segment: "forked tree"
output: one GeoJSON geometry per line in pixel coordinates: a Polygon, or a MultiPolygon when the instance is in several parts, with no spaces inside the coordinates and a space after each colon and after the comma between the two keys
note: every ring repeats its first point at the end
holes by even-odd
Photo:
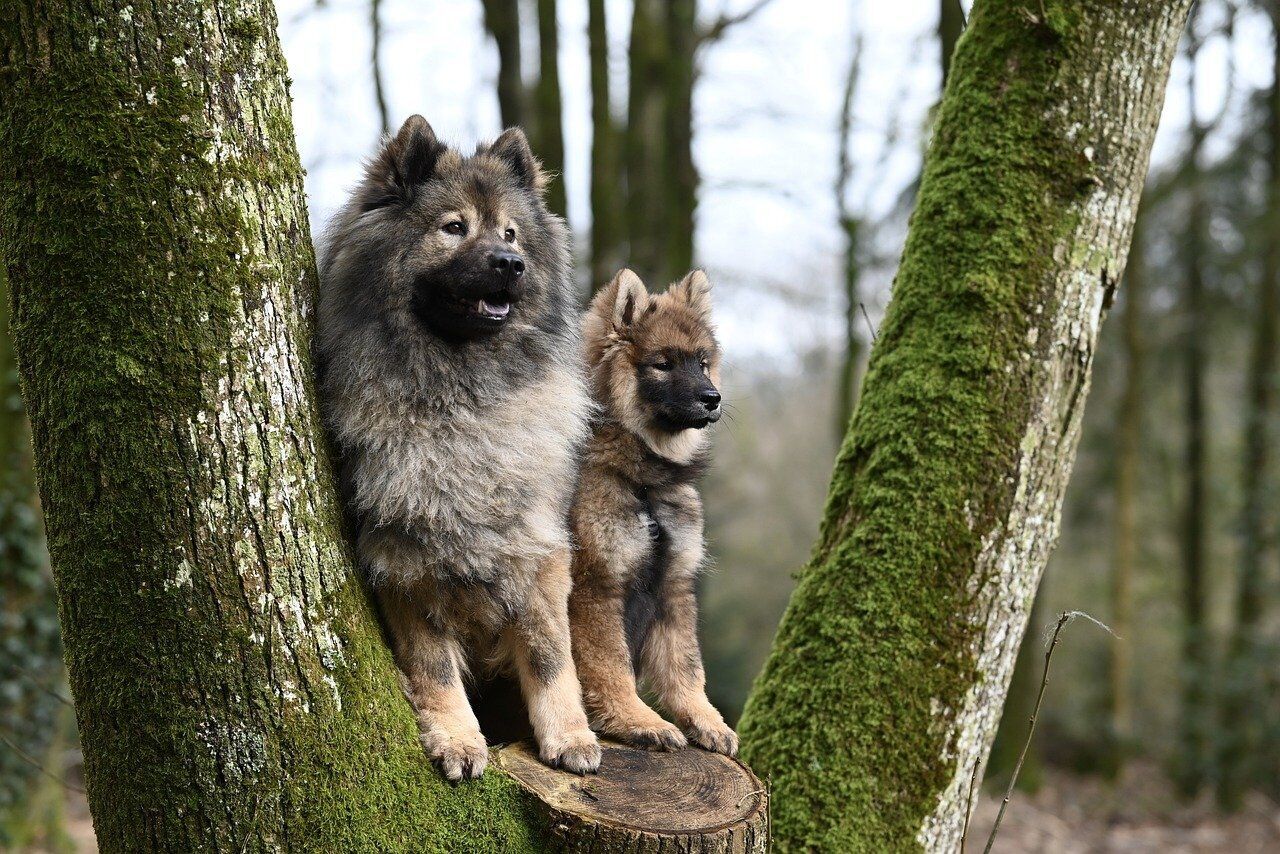
{"type": "Polygon", "coordinates": [[[989,749],[1037,584],[1057,536],[1062,500],[1075,453],[1099,328],[1122,274],[1170,66],[1191,0],[1164,0],[977,0],[954,57],[900,267],[855,413],[837,461],[818,545],[798,584],[741,722],[744,755],[773,787],[774,840],[782,849],[841,851],[957,850],[973,782],[989,749]]]}
{"type": "MultiPolygon", "coordinates": [[[[563,845],[609,850],[762,850],[765,801],[746,769],[697,751],[660,756],[615,751],[596,781],[549,775],[516,748],[502,750],[482,782],[450,789],[426,763],[381,634],[351,564],[314,401],[308,345],[315,269],[271,0],[166,0],[144,5],[49,1],[0,4],[0,245],[12,281],[14,334],[23,373],[96,830],[103,850],[524,851],[563,845]]],[[[980,0],[958,50],[895,294],[833,485],[822,541],[800,584],[745,720],[748,752],[775,781],[775,830],[782,847],[839,850],[949,849],[959,836],[969,774],[989,743],[1033,587],[1052,543],[1101,314],[1121,269],[1170,58],[1189,0],[1106,2],[980,0]]]]}

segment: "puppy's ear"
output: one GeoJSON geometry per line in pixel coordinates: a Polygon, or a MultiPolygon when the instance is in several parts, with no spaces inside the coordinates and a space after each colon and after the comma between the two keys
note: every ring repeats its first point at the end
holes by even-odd
{"type": "Polygon", "coordinates": [[[547,179],[538,160],[534,156],[523,129],[516,127],[505,130],[490,146],[489,153],[501,160],[510,168],[520,187],[540,193],[545,189],[547,179]]]}
{"type": "Polygon", "coordinates": [[[679,282],[671,286],[669,291],[678,302],[684,302],[696,315],[705,320],[709,318],[711,309],[711,302],[710,298],[711,284],[708,275],[701,269],[695,269],[688,274],[679,282]]]}
{"type": "Polygon", "coordinates": [[[411,200],[415,189],[430,178],[440,157],[446,150],[427,121],[420,115],[413,115],[406,120],[395,137],[388,139],[378,154],[368,165],[366,176],[366,196],[362,209],[367,210],[411,200]]]}
{"type": "Polygon", "coordinates": [[[630,269],[623,269],[594,298],[590,310],[616,330],[621,331],[628,329],[647,307],[649,298],[646,288],[638,276],[630,269]]]}

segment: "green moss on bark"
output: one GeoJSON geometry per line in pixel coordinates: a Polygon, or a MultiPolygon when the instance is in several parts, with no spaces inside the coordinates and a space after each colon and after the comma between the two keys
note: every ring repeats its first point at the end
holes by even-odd
{"type": "Polygon", "coordinates": [[[955,56],[890,306],[874,350],[861,401],[838,457],[818,546],[803,573],[741,722],[744,757],[773,782],[774,839],[782,850],[872,851],[949,850],[959,837],[954,785],[987,750],[1017,644],[1052,539],[1075,439],[1105,288],[1119,273],[1167,72],[1186,4],[978,1],[955,56]]]}
{"type": "Polygon", "coordinates": [[[144,5],[57,1],[39,4],[0,3],[0,233],[14,291],[14,326],[30,413],[95,826],[103,850],[524,851],[541,846],[533,802],[501,773],[457,789],[444,785],[417,745],[416,726],[344,542],[312,391],[309,342],[314,266],[274,13],[269,0],[182,0],[144,5]]]}

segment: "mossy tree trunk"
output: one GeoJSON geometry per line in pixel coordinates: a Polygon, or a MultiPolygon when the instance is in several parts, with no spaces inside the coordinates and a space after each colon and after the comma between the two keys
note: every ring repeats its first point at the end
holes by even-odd
{"type": "Polygon", "coordinates": [[[174,0],[140,5],[50,0],[0,6],[0,245],[13,291],[13,330],[22,369],[95,826],[102,850],[344,851],[433,850],[521,851],[538,846],[531,798],[502,773],[461,789],[449,788],[423,758],[412,714],[347,552],[313,397],[308,347],[314,267],[274,11],[269,0],[174,0]]]}
{"type": "Polygon", "coordinates": [[[964,12],[960,0],[939,0],[939,14],[937,31],[939,40],[942,88],[944,88],[950,72],[951,61],[957,44],[963,32],[965,24],[964,12]]]}
{"type": "Polygon", "coordinates": [[[1076,447],[1097,335],[1109,296],[1122,272],[1170,65],[1191,0],[1071,1],[978,0],[956,52],[900,269],[857,409],[838,459],[819,543],[799,582],[741,722],[744,754],[773,785],[774,835],[781,849],[955,851],[964,825],[971,777],[989,749],[1037,584],[1057,535],[1062,500],[1076,447]]]}

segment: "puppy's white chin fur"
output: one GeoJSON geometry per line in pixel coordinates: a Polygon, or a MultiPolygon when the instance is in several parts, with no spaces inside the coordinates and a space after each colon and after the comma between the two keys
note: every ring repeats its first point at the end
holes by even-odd
{"type": "Polygon", "coordinates": [[[636,431],[653,452],[677,464],[686,464],[705,447],[709,439],[707,430],[690,428],[674,433],[661,432],[647,426],[636,431]]]}

